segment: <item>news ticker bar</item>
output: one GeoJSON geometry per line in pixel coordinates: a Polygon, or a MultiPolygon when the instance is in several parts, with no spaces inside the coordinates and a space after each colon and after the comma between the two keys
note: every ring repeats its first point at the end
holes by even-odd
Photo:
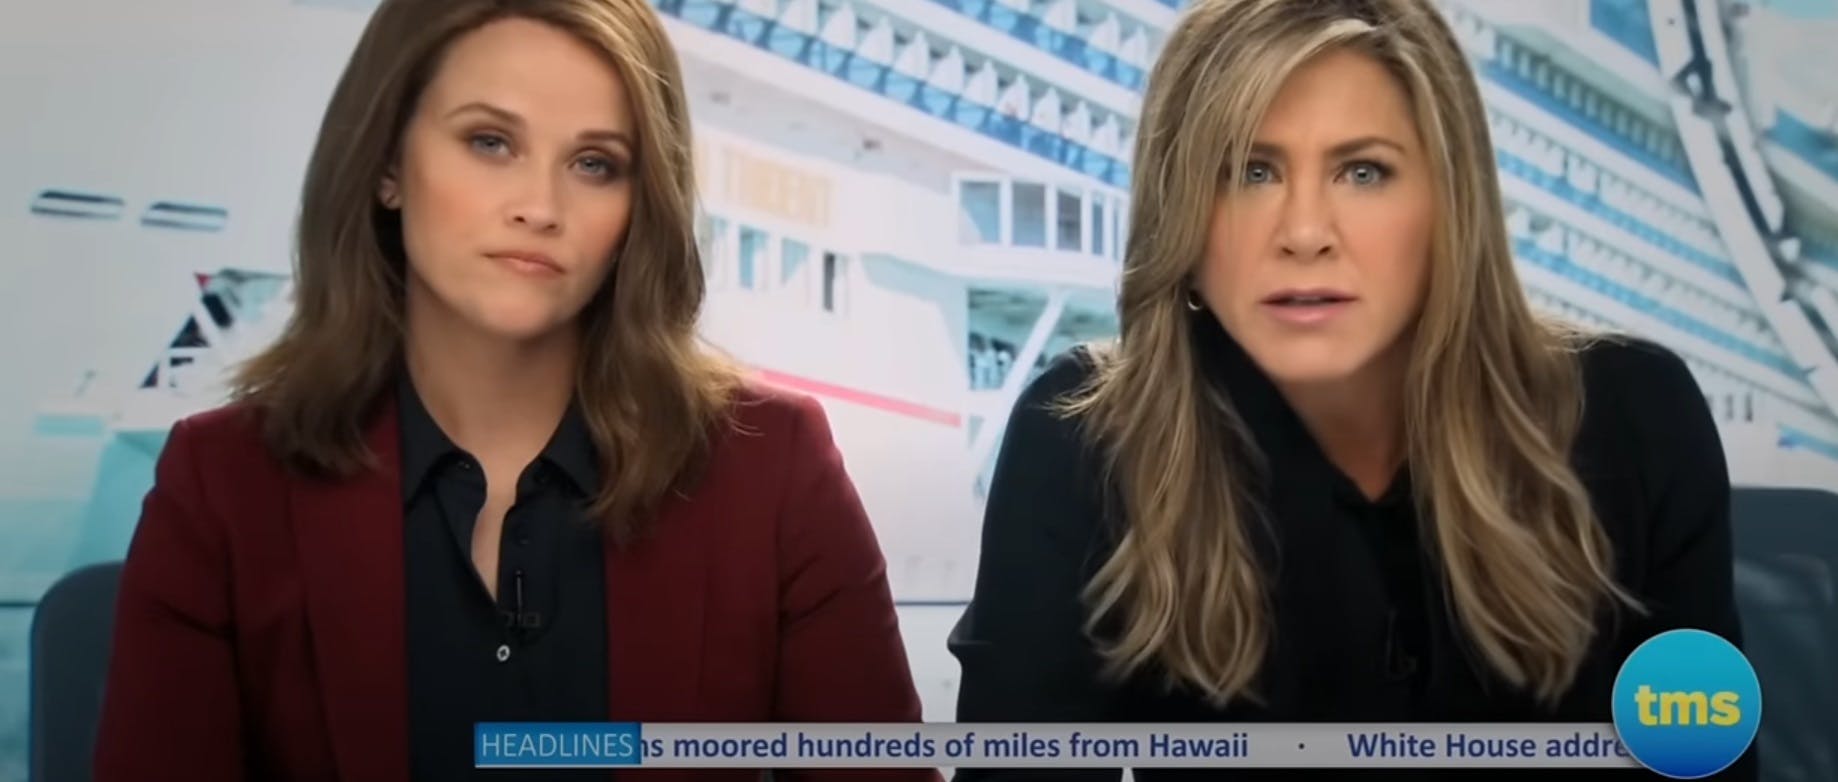
{"type": "Polygon", "coordinates": [[[639,766],[663,768],[1079,768],[1083,767],[1332,769],[1339,768],[1638,768],[1611,724],[1588,723],[1489,724],[1306,723],[1107,723],[1101,724],[1025,723],[482,723],[475,726],[475,766],[479,768],[597,768],[639,766]]]}

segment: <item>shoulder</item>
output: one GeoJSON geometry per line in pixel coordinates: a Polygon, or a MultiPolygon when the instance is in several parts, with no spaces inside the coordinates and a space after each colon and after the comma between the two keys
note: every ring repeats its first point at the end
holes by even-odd
{"type": "Polygon", "coordinates": [[[1081,345],[1066,351],[1051,359],[1042,372],[1027,385],[1021,397],[1021,401],[1036,406],[1052,405],[1067,395],[1079,390],[1093,379],[1097,371],[1097,361],[1090,347],[1081,345]]]}
{"type": "Polygon", "coordinates": [[[790,483],[832,469],[841,469],[841,458],[825,408],[814,396],[755,378],[746,378],[732,392],[724,418],[711,439],[703,485],[705,489],[746,494],[775,493],[790,483]]]}
{"type": "Polygon", "coordinates": [[[148,498],[144,502],[141,527],[176,525],[194,535],[207,534],[204,530],[229,528],[228,519],[257,519],[267,517],[250,512],[257,507],[269,512],[268,502],[285,495],[282,487],[288,473],[266,446],[262,435],[262,415],[255,407],[239,402],[181,417],[172,426],[158,452],[148,498]]]}
{"type": "Polygon", "coordinates": [[[1097,372],[1097,363],[1089,348],[1082,346],[1064,352],[1050,361],[1043,371],[1024,387],[1011,410],[1006,439],[1008,447],[1051,449],[1055,455],[1071,453],[1068,448],[1077,449],[1082,443],[1080,421],[1062,410],[1063,405],[1092,381],[1097,372]]]}
{"type": "Polygon", "coordinates": [[[1603,335],[1582,350],[1580,358],[1587,419],[1640,438],[1670,438],[1683,435],[1715,434],[1707,400],[1686,362],[1675,352],[1657,343],[1637,337],[1621,335],[1603,335]]]}
{"type": "Polygon", "coordinates": [[[1066,410],[1066,405],[1098,375],[1098,363],[1087,347],[1077,347],[1052,359],[1042,372],[1030,381],[1011,408],[992,473],[988,501],[990,518],[1012,513],[1031,518],[1060,517],[1051,524],[1063,524],[1074,515],[1085,519],[1085,513],[1042,514],[1047,504],[1064,511],[1094,509],[1102,504],[1105,469],[1102,453],[1080,415],[1066,410]]]}
{"type": "Polygon", "coordinates": [[[182,417],[174,423],[158,455],[155,479],[169,489],[195,493],[211,502],[239,502],[247,499],[277,496],[283,484],[296,476],[269,446],[264,434],[265,413],[258,406],[244,402],[234,402],[182,417]]]}
{"type": "Polygon", "coordinates": [[[1577,442],[1581,464],[1592,464],[1591,474],[1616,477],[1635,491],[1630,497],[1646,510],[1679,504],[1678,492],[1702,493],[1707,502],[1717,502],[1716,496],[1726,492],[1729,481],[1722,440],[1712,410],[1687,363],[1672,350],[1645,339],[1618,335],[1604,337],[1584,349],[1581,356],[1584,396],[1583,424],[1577,442]]]}
{"type": "Polygon", "coordinates": [[[1586,381],[1592,390],[1596,384],[1607,384],[1625,388],[1675,394],[1697,392],[1697,385],[1686,362],[1674,351],[1651,340],[1623,334],[1605,334],[1595,337],[1580,353],[1586,381]]]}
{"type": "Polygon", "coordinates": [[[827,441],[829,428],[828,417],[822,405],[811,395],[765,382],[755,378],[748,378],[740,383],[730,398],[726,432],[717,439],[718,446],[732,449],[782,451],[787,447],[800,448],[808,447],[814,435],[820,433],[827,441]]]}
{"type": "Polygon", "coordinates": [[[825,408],[812,395],[749,378],[733,391],[726,420],[712,441],[709,460],[692,498],[686,509],[705,514],[702,523],[719,523],[731,557],[745,559],[760,550],[778,550],[783,557],[859,540],[866,523],[865,512],[833,435],[825,408]],[[712,507],[729,509],[717,519],[705,515],[712,507]]]}
{"type": "Polygon", "coordinates": [[[169,432],[165,450],[182,452],[190,458],[210,465],[221,464],[244,465],[267,461],[268,450],[262,437],[262,415],[259,409],[247,403],[234,402],[183,417],[176,421],[169,432]]]}

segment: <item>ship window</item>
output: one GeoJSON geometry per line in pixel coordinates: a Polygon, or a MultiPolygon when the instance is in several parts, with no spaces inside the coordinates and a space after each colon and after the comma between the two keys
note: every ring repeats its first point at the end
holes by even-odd
{"type": "Polygon", "coordinates": [[[162,201],[150,205],[142,217],[142,224],[151,227],[215,232],[222,230],[228,218],[227,210],[220,207],[162,201]]]}
{"type": "Polygon", "coordinates": [[[1126,202],[1119,200],[1111,201],[1111,207],[1109,215],[1111,228],[1110,233],[1113,238],[1111,245],[1110,257],[1114,260],[1122,260],[1127,239],[1125,232],[1128,228],[1127,218],[1124,213],[1127,208],[1126,202]]]}
{"type": "Polygon", "coordinates": [[[111,220],[121,217],[125,201],[118,197],[70,190],[48,189],[40,192],[30,207],[31,212],[40,216],[111,220]]]}
{"type": "Polygon", "coordinates": [[[1056,215],[1057,233],[1056,249],[1063,250],[1082,251],[1083,232],[1082,227],[1082,199],[1078,193],[1061,190],[1057,194],[1057,211],[1056,215]]]}
{"type": "Polygon", "coordinates": [[[783,240],[781,247],[781,265],[780,282],[782,286],[791,287],[794,281],[799,275],[808,259],[810,249],[808,245],[793,239],[788,238],[783,240]]]}
{"type": "Polygon", "coordinates": [[[1046,189],[1043,184],[1016,182],[1012,185],[1013,245],[1044,248],[1046,244],[1046,213],[1045,205],[1046,189]]]}
{"type": "Polygon", "coordinates": [[[761,283],[764,276],[768,243],[768,236],[765,232],[749,227],[742,227],[740,231],[740,250],[738,268],[738,286],[744,289],[752,289],[764,287],[761,283]]]}
{"type": "Polygon", "coordinates": [[[1093,254],[1102,256],[1108,252],[1105,242],[1105,216],[1101,197],[1094,196],[1091,200],[1090,222],[1092,234],[1089,251],[1093,254]]]}
{"type": "Polygon", "coordinates": [[[697,236],[703,259],[704,272],[711,287],[717,287],[725,283],[724,271],[727,265],[727,220],[705,214],[698,219],[697,236]]]}
{"type": "Polygon", "coordinates": [[[823,256],[822,301],[823,309],[828,312],[842,312],[846,302],[847,284],[847,257],[826,251],[823,256]]]}
{"type": "Polygon", "coordinates": [[[960,208],[960,238],[963,242],[993,244],[1001,242],[1000,225],[1000,183],[967,181],[961,183],[959,192],[960,208]]]}
{"type": "Polygon", "coordinates": [[[969,361],[970,385],[973,390],[991,390],[1001,388],[1004,379],[999,366],[999,356],[1007,344],[1000,340],[977,333],[971,333],[969,340],[969,361]]]}

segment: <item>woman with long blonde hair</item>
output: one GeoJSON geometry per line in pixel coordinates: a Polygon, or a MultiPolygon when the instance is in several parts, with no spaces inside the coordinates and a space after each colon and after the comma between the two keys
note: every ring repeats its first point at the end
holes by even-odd
{"type": "MultiPolygon", "coordinates": [[[[232,404],[178,422],[165,447],[123,570],[97,753],[96,779],[293,780],[555,779],[554,769],[475,771],[475,726],[493,722],[916,721],[921,717],[876,538],[815,401],[758,385],[699,344],[695,328],[705,288],[694,236],[694,180],[683,75],[662,23],[645,0],[384,0],[374,12],[331,98],[305,178],[298,234],[296,311],[280,339],[241,370],[232,404]]],[[[650,771],[656,779],[758,779],[758,770],[650,771]]],[[[874,779],[855,770],[800,770],[779,779],[874,779]]],[[[607,741],[595,753],[636,762],[637,743],[607,741]]],[[[885,771],[887,778],[934,780],[934,771],[885,771]]]]}
{"type": "MultiPolygon", "coordinates": [[[[975,598],[950,640],[962,667],[960,721],[1609,721],[1612,682],[1625,655],[1657,631],[1692,626],[1741,642],[1732,586],[1728,478],[1717,430],[1687,366],[1667,349],[1629,338],[1592,336],[1535,316],[1515,274],[1483,104],[1456,38],[1428,0],[1200,0],[1187,9],[1150,75],[1135,154],[1132,221],[1119,298],[1120,338],[1060,357],[1024,393],[1011,418],[989,495],[975,598]]],[[[958,779],[1007,779],[1002,773],[964,771],[958,779]]],[[[1116,770],[1050,779],[1117,779],[1116,770]]]]}

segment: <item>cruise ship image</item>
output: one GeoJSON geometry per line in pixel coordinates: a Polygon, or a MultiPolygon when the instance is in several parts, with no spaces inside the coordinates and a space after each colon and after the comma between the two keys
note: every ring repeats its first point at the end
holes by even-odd
{"type": "MultiPolygon", "coordinates": [[[[773,383],[820,398],[881,538],[929,720],[950,720],[956,671],[943,642],[974,582],[981,500],[1010,406],[1034,373],[1061,350],[1117,332],[1114,298],[1127,224],[1130,154],[1146,72],[1185,3],[1180,0],[652,0],[679,48],[690,89],[703,208],[697,227],[709,284],[705,337],[773,383]]],[[[301,174],[325,100],[375,0],[71,0],[34,6],[0,35],[0,98],[28,120],[0,126],[0,178],[13,193],[0,215],[15,258],[0,267],[0,307],[12,325],[0,349],[9,379],[0,393],[0,780],[23,776],[25,637],[36,597],[70,568],[121,557],[170,423],[223,401],[223,371],[267,342],[288,314],[292,225],[301,174]]],[[[1838,488],[1838,77],[1819,41],[1838,40],[1838,2],[1697,0],[1441,0],[1481,78],[1520,272],[1533,305],[1549,313],[1658,340],[1687,358],[1720,422],[1736,483],[1838,488]]]]}

